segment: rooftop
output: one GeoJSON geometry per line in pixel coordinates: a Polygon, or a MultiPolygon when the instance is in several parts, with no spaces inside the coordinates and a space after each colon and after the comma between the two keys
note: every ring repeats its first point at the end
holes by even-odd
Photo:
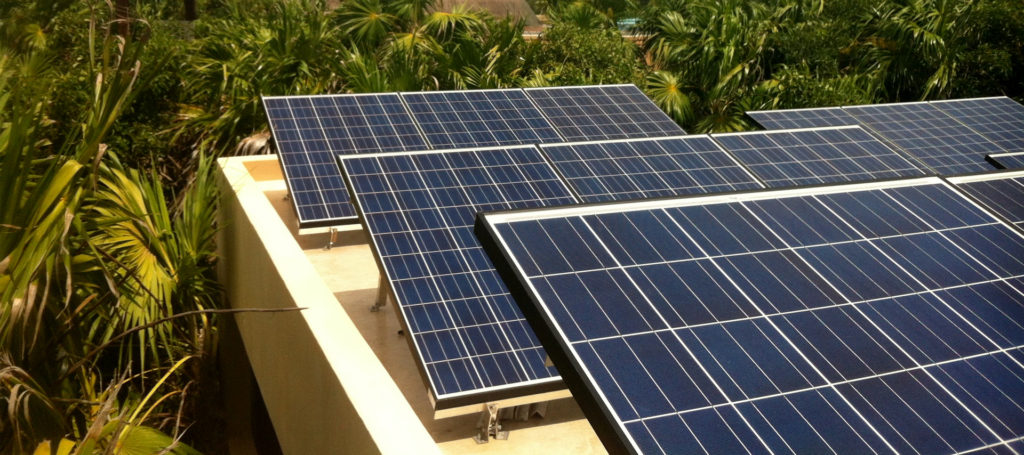
{"type": "MultiPolygon", "coordinates": [[[[310,361],[294,357],[296,345],[271,342],[263,329],[239,324],[250,360],[284,453],[316,451],[309,439],[318,437],[314,430],[361,423],[372,440],[400,438],[404,435],[425,434],[442,453],[535,453],[549,450],[553,445],[573,454],[606,453],[604,448],[574,400],[565,392],[551,394],[553,399],[540,406],[543,417],[534,412],[526,421],[510,418],[502,419],[503,430],[510,430],[510,438],[481,445],[474,440],[484,407],[461,410],[461,415],[437,418],[422,379],[391,302],[379,312],[370,311],[378,298],[379,270],[359,224],[337,231],[331,248],[325,248],[331,241],[331,233],[325,229],[300,232],[276,155],[225,158],[219,162],[227,182],[231,182],[235,193],[225,196],[234,199],[251,223],[228,223],[223,235],[234,237],[249,226],[263,239],[263,246],[226,251],[225,263],[254,264],[261,262],[260,251],[266,249],[276,270],[302,271],[307,265],[316,276],[303,278],[321,282],[334,299],[314,303],[315,296],[302,296],[314,287],[290,281],[284,272],[281,277],[286,286],[304,291],[292,296],[307,316],[321,303],[338,305],[345,320],[331,323],[316,347],[323,350],[310,361]],[[311,412],[295,401],[294,378],[282,378],[282,371],[303,376],[296,368],[319,369],[317,360],[331,364],[352,362],[343,352],[369,349],[374,358],[364,358],[372,368],[350,368],[335,372],[339,381],[310,395],[346,395],[371,393],[375,395],[363,407],[356,403],[350,412],[333,413],[328,409],[311,412]],[[328,420],[314,428],[295,421],[302,414],[307,418],[324,411],[328,420]],[[366,378],[377,377],[368,369],[383,372],[387,378],[376,387],[365,382],[366,378]],[[345,390],[346,381],[359,381],[365,390],[345,390]],[[308,264],[296,264],[294,259],[282,262],[288,254],[308,264]],[[263,356],[273,356],[274,362],[260,363],[263,356]],[[287,239],[274,237],[287,231],[287,239]],[[377,422],[369,414],[382,416],[377,422]],[[403,422],[402,416],[415,416],[403,422]]],[[[228,279],[228,293],[233,307],[254,307],[252,300],[232,290],[252,290],[256,282],[273,279],[264,272],[230,274],[243,279],[228,279]]],[[[309,334],[286,335],[293,328],[274,325],[284,339],[301,338],[309,334]]],[[[262,293],[266,305],[277,305],[276,298],[270,293],[262,293]]],[[[293,329],[321,330],[309,323],[293,329]]],[[[375,450],[391,451],[377,442],[375,450]]],[[[416,436],[406,441],[415,446],[416,436]]]]}

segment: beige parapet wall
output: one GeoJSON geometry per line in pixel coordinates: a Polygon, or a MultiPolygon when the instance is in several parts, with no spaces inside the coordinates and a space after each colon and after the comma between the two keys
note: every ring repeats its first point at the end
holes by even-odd
{"type": "Polygon", "coordinates": [[[285,454],[369,453],[410,454],[440,453],[438,447],[334,295],[318,274],[246,165],[268,157],[233,157],[218,160],[221,192],[218,243],[220,254],[219,278],[233,308],[307,308],[301,311],[239,314],[236,319],[243,343],[281,447],[285,454]]]}

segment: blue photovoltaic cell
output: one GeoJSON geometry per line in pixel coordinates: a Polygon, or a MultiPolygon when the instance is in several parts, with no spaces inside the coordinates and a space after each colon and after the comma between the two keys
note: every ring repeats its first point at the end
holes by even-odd
{"type": "Polygon", "coordinates": [[[999,169],[1024,169],[1024,153],[1008,153],[1006,154],[991,154],[986,157],[986,159],[999,169]]]}
{"type": "Polygon", "coordinates": [[[998,97],[940,101],[931,102],[932,105],[979,133],[1009,152],[1024,152],[1024,106],[1009,98],[1005,97],[998,97]]]}
{"type": "Polygon", "coordinates": [[[955,181],[956,185],[965,192],[976,198],[988,208],[1018,226],[1024,228],[1024,175],[1015,172],[1012,176],[1003,176],[996,174],[969,181],[955,181]]]}
{"type": "Polygon", "coordinates": [[[584,202],[597,202],[751,189],[763,187],[756,180],[706,136],[690,136],[673,138],[544,145],[540,148],[584,202]]]}
{"type": "Polygon", "coordinates": [[[712,135],[713,138],[770,187],[796,186],[815,184],[860,181],[890,178],[923,176],[927,173],[917,165],[898,153],[893,151],[858,126],[805,130],[756,132],[712,135]]]}
{"type": "Polygon", "coordinates": [[[561,142],[561,138],[521,90],[517,89],[494,90],[421,92],[401,94],[424,134],[432,149],[453,149],[457,148],[531,144],[561,142]]]}
{"type": "Polygon", "coordinates": [[[991,170],[991,166],[984,161],[985,155],[1006,151],[995,143],[949,116],[932,104],[920,102],[842,107],[845,111],[853,115],[862,125],[871,129],[909,155],[915,158],[941,175],[956,174],[991,170]]]}
{"type": "Polygon", "coordinates": [[[504,275],[554,360],[610,451],[653,453],[953,453],[987,451],[1013,453],[1024,436],[1024,321],[1024,237],[935,177],[863,185],[572,207],[482,215],[477,227],[492,258],[514,271],[504,275]],[[580,244],[593,247],[584,255],[574,254],[580,244]]]}
{"type": "Polygon", "coordinates": [[[678,135],[685,133],[634,86],[596,86],[590,87],[539,90],[533,94],[538,103],[549,107],[549,114],[562,116],[556,121],[562,126],[556,129],[522,89],[315,96],[264,97],[264,106],[301,227],[331,226],[356,220],[355,212],[335,161],[337,154],[370,153],[565,142],[559,132],[563,127],[577,135],[572,138],[579,140],[678,135]],[[562,98],[571,91],[572,98],[562,98]]]}
{"type": "Polygon", "coordinates": [[[857,125],[858,121],[851,115],[838,107],[831,107],[827,108],[794,109],[765,111],[755,111],[747,112],[748,115],[764,128],[768,130],[775,130],[805,128],[830,127],[853,125],[857,125]]]}
{"type": "Polygon", "coordinates": [[[634,85],[599,85],[597,86],[533,88],[523,89],[566,142],[618,139],[677,136],[687,133],[634,85]]]}
{"type": "Polygon", "coordinates": [[[473,221],[477,211],[528,208],[577,202],[536,148],[530,147],[340,157],[341,164],[353,190],[364,222],[395,297],[418,356],[440,409],[450,397],[489,393],[515,393],[507,386],[558,385],[556,370],[544,366],[545,354],[473,233],[473,221]]]}
{"type": "Polygon", "coordinates": [[[264,105],[279,157],[298,217],[301,227],[326,226],[355,221],[356,215],[336,161],[337,154],[400,151],[424,149],[426,145],[396,93],[372,95],[346,95],[279,97],[263,97],[264,105]]]}

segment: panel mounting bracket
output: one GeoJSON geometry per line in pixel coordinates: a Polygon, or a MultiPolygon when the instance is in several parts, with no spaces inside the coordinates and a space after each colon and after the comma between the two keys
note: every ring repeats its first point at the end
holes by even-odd
{"type": "Polygon", "coordinates": [[[385,276],[382,271],[379,280],[377,298],[375,302],[370,309],[371,312],[379,312],[381,308],[386,306],[390,295],[388,283],[385,276]]]}
{"type": "Polygon", "coordinates": [[[327,244],[324,248],[324,250],[331,250],[333,246],[334,246],[336,241],[337,229],[332,227],[329,232],[330,232],[330,236],[327,244]]]}
{"type": "Polygon", "coordinates": [[[502,440],[507,440],[510,432],[501,430],[500,420],[498,414],[499,409],[497,403],[487,403],[482,413],[478,425],[480,429],[478,434],[473,439],[479,444],[485,444],[489,442],[491,438],[502,440]]]}

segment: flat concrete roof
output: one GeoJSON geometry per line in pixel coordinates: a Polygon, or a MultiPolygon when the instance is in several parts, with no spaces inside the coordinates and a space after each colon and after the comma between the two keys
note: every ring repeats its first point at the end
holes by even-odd
{"type": "MultiPolygon", "coordinates": [[[[393,301],[379,312],[370,311],[378,296],[379,271],[361,225],[345,226],[335,234],[333,247],[325,248],[332,236],[328,231],[299,234],[293,208],[287,198],[287,190],[276,156],[226,158],[221,160],[221,167],[242,170],[251,177],[272,208],[273,219],[261,219],[257,224],[271,223],[285,226],[303,255],[335,298],[358,332],[360,338],[376,357],[396,386],[401,400],[406,401],[422,427],[442,453],[547,453],[551,452],[585,454],[607,453],[576,403],[570,398],[547,402],[544,417],[532,417],[525,421],[506,419],[502,421],[503,429],[511,432],[508,440],[494,440],[481,446],[472,439],[476,433],[480,415],[474,414],[435,419],[426,384],[418,369],[407,341],[399,332],[401,328],[393,301]]],[[[386,420],[360,418],[374,438],[403,438],[403,428],[377,423],[386,420]]],[[[289,425],[279,425],[277,420],[290,418],[286,415],[275,416],[273,406],[267,407],[275,427],[296,428],[289,425]]],[[[375,412],[389,413],[388,409],[360,409],[356,405],[356,413],[375,412]]],[[[395,388],[381,386],[380,391],[371,393],[394,394],[395,388]]],[[[262,386],[259,369],[254,362],[254,372],[262,386]]],[[[381,403],[397,403],[396,399],[381,399],[381,403]]],[[[282,355],[288,355],[286,346],[281,346],[282,355]]],[[[319,389],[308,393],[332,393],[319,389]]],[[[360,374],[357,370],[339,374],[360,374]]],[[[344,388],[345,378],[340,378],[339,384],[344,388]]],[[[246,259],[228,257],[225,261],[246,259]]],[[[315,438],[315,433],[305,436],[315,438]]]]}

